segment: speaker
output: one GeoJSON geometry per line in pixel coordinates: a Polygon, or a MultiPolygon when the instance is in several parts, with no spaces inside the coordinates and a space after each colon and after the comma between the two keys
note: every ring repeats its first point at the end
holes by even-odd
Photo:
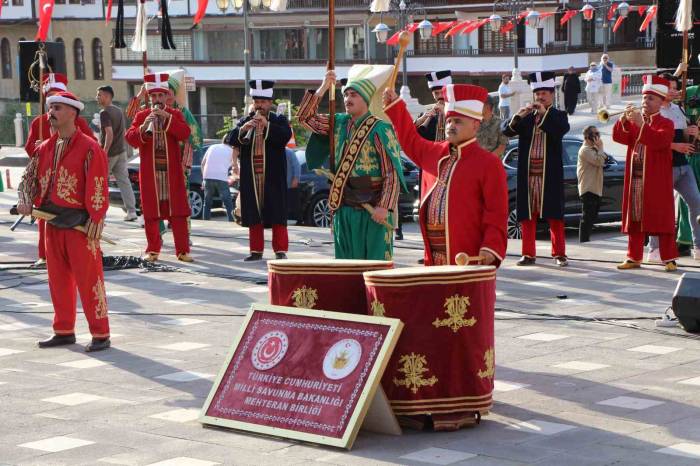
{"type": "MultiPolygon", "coordinates": [[[[682,60],[683,33],[676,31],[674,27],[675,21],[675,17],[678,7],[678,0],[658,0],[656,47],[656,59],[657,67],[662,68],[670,68],[675,69],[682,60]]],[[[700,51],[700,29],[694,25],[693,30],[689,31],[688,45],[689,51],[688,62],[689,60],[689,74],[697,75],[700,68],[700,64],[697,56],[700,51]]],[[[700,11],[700,0],[693,0],[693,11],[700,11]]]]}
{"type": "Polygon", "coordinates": [[[686,331],[695,333],[700,331],[700,273],[684,273],[681,277],[678,283],[672,299],[672,308],[680,324],[686,331]]]}
{"type": "MultiPolygon", "coordinates": [[[[20,100],[24,102],[39,102],[39,94],[30,87],[28,72],[31,65],[35,60],[35,55],[38,49],[38,42],[30,41],[19,41],[19,48],[20,92],[20,100]]],[[[48,65],[53,72],[66,74],[66,65],[64,44],[61,42],[45,42],[45,49],[48,59],[48,65]]],[[[34,71],[36,74],[36,79],[38,79],[39,68],[38,64],[34,71]]]]}

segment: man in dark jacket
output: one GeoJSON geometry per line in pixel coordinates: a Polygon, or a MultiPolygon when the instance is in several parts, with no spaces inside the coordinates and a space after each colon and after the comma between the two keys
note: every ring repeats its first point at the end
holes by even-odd
{"type": "Polygon", "coordinates": [[[546,219],[549,223],[552,246],[552,255],[557,266],[568,266],[565,249],[565,241],[563,217],[564,213],[564,187],[563,183],[562,138],[570,130],[566,112],[558,110],[553,106],[555,81],[553,72],[543,72],[530,73],[528,78],[533,92],[533,103],[520,109],[509,121],[504,122],[504,135],[511,137],[519,136],[517,184],[517,218],[522,228],[522,257],[516,265],[531,265],[535,263],[536,253],[535,235],[538,218],[546,219]]]}
{"type": "Polygon", "coordinates": [[[570,115],[574,114],[577,103],[578,96],[581,91],[579,74],[574,71],[574,67],[570,66],[567,73],[564,75],[563,79],[562,90],[564,94],[565,108],[567,113],[570,115]]]}
{"type": "Polygon", "coordinates": [[[254,112],[240,120],[227,137],[229,144],[240,149],[240,188],[242,225],[249,228],[250,255],[243,261],[256,261],[263,259],[264,241],[264,227],[272,227],[272,245],[277,259],[285,259],[288,248],[287,219],[287,183],[285,146],[291,137],[291,128],[285,116],[271,112],[274,81],[252,80],[250,84],[250,93],[254,103],[254,112]]]}

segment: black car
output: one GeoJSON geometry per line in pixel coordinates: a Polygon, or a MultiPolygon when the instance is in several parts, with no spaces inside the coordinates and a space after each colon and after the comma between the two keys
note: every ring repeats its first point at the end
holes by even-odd
{"type": "MultiPolygon", "coordinates": [[[[581,203],[578,193],[577,166],[578,152],[583,143],[581,138],[573,136],[564,136],[563,143],[564,189],[565,203],[564,220],[566,225],[577,225],[581,217],[581,203]]],[[[604,168],[603,195],[598,216],[597,223],[617,222],[621,220],[621,210],[625,168],[625,162],[617,160],[606,152],[607,160],[604,168]]],[[[506,170],[509,196],[508,238],[521,238],[521,232],[520,225],[517,221],[516,207],[518,140],[512,138],[507,146],[502,160],[506,170]]]]}
{"type": "MultiPolygon", "coordinates": [[[[320,227],[329,227],[331,218],[328,202],[329,190],[329,182],[324,176],[316,174],[313,170],[309,170],[306,163],[305,150],[301,149],[295,152],[301,168],[299,205],[301,210],[297,213],[290,213],[290,219],[301,219],[306,225],[320,227]]],[[[418,183],[418,167],[402,153],[401,158],[404,178],[409,192],[401,192],[399,199],[399,210],[402,218],[411,218],[413,207],[416,197],[415,187],[418,183]]],[[[327,163],[324,167],[329,168],[327,163]]]]}
{"type": "MultiPolygon", "coordinates": [[[[563,140],[563,155],[565,206],[565,225],[578,225],[581,215],[581,204],[578,194],[577,166],[578,152],[583,142],[581,138],[573,136],[565,136],[563,140]]],[[[604,169],[604,177],[603,196],[598,216],[597,223],[617,222],[621,220],[621,210],[625,168],[625,162],[617,160],[606,152],[607,160],[604,169]]],[[[521,238],[521,229],[517,217],[516,207],[517,175],[518,139],[511,139],[507,146],[502,159],[507,175],[507,181],[509,197],[508,238],[521,238]]],[[[419,205],[417,200],[412,211],[416,222],[418,218],[419,205]]]]}
{"type": "MultiPolygon", "coordinates": [[[[201,148],[193,152],[193,163],[189,179],[189,200],[192,212],[191,218],[201,218],[204,204],[202,184],[203,184],[201,165],[202,160],[208,148],[212,145],[218,143],[218,141],[205,141],[201,148]]],[[[136,207],[140,213],[140,199],[139,176],[140,159],[137,156],[128,162],[128,169],[129,177],[136,200],[136,207]]],[[[117,185],[114,176],[110,176],[108,184],[110,205],[125,209],[120,191],[117,185]]],[[[218,195],[214,197],[213,208],[222,207],[222,202],[218,195]]],[[[234,203],[238,194],[238,190],[233,185],[230,189],[234,203]]]]}

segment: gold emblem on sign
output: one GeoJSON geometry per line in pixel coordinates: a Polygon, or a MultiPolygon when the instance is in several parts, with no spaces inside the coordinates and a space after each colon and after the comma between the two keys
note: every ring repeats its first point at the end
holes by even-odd
{"type": "Polygon", "coordinates": [[[446,299],[444,304],[445,312],[449,317],[445,319],[440,319],[436,318],[432,324],[437,328],[442,327],[450,327],[455,334],[461,327],[470,327],[475,325],[477,321],[474,317],[467,319],[465,317],[470,302],[468,297],[467,297],[456,294],[455,295],[446,299]]]}
{"type": "Polygon", "coordinates": [[[375,298],[371,305],[372,314],[375,316],[383,317],[385,316],[385,312],[384,305],[380,301],[375,298]]]}
{"type": "Polygon", "coordinates": [[[343,369],[347,365],[349,360],[347,351],[344,351],[339,354],[335,356],[333,363],[333,368],[338,370],[343,369]]]}
{"type": "Polygon", "coordinates": [[[403,386],[409,389],[415,394],[419,388],[426,386],[432,386],[439,380],[434,375],[427,379],[422,375],[430,370],[426,366],[427,363],[425,355],[412,353],[409,355],[402,355],[399,360],[399,364],[403,364],[403,367],[399,368],[398,372],[403,373],[405,377],[401,380],[394,377],[393,381],[396,386],[403,386]]]}
{"type": "Polygon", "coordinates": [[[294,300],[294,305],[295,307],[311,309],[314,307],[318,298],[318,294],[317,290],[312,288],[307,288],[304,284],[304,286],[295,290],[292,295],[292,299],[294,300]]]}
{"type": "Polygon", "coordinates": [[[494,348],[489,348],[485,353],[483,358],[486,366],[486,370],[478,370],[477,375],[481,378],[493,378],[495,373],[494,348]]]}

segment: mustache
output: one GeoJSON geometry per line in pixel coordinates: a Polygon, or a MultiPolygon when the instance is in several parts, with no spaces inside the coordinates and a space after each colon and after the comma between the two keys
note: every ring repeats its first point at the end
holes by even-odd
{"type": "Polygon", "coordinates": [[[458,132],[454,129],[449,129],[445,132],[447,132],[447,134],[455,134],[458,132]]]}

